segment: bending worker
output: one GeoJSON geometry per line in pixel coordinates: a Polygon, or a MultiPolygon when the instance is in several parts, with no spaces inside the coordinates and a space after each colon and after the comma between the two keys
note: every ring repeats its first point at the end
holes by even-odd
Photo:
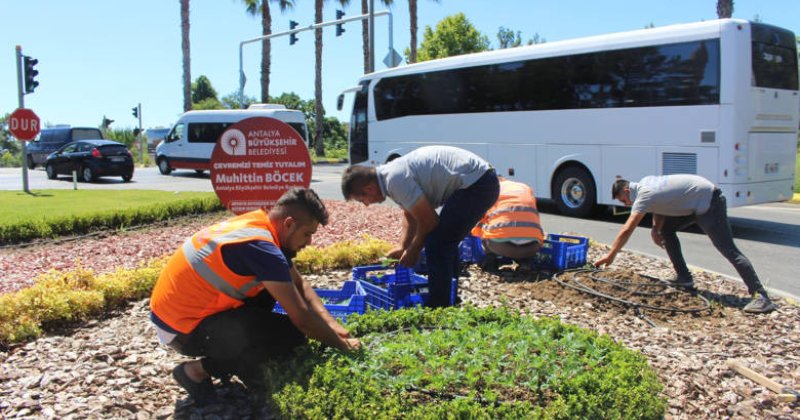
{"type": "Polygon", "coordinates": [[[499,196],[496,202],[473,229],[471,234],[482,239],[482,245],[488,256],[492,254],[517,260],[530,258],[537,254],[544,241],[544,235],[536,202],[532,189],[525,184],[499,177],[500,191],[499,196]]]}
{"type": "Polygon", "coordinates": [[[719,189],[706,179],[697,175],[679,174],[681,175],[648,176],[636,183],[621,179],[617,179],[612,188],[612,197],[631,207],[630,216],[613,242],[611,250],[603,257],[595,262],[595,266],[610,265],[614,260],[646,213],[653,213],[653,223],[651,237],[655,243],[666,250],[676,273],[676,278],[671,281],[676,287],[694,288],[693,278],[683,257],[677,235],[677,231],[696,223],[711,240],[714,246],[735,268],[745,283],[750,294],[755,298],[744,307],[744,311],[750,313],[765,313],[776,309],[747,257],[735,246],[727,214],[726,200],[719,189]]]}
{"type": "Polygon", "coordinates": [[[458,276],[459,256],[458,248],[459,244],[497,199],[499,191],[498,179],[494,171],[487,162],[469,151],[449,146],[427,146],[415,150],[386,164],[377,167],[351,166],[343,173],[342,190],[345,199],[358,201],[366,205],[383,202],[388,195],[403,209],[404,221],[400,246],[389,252],[389,258],[398,258],[402,266],[413,267],[419,259],[424,245],[429,276],[430,296],[429,306],[438,307],[450,306],[451,301],[452,279],[458,276]],[[434,210],[441,206],[440,215],[434,210]]]}
{"type": "Polygon", "coordinates": [[[315,192],[309,189],[292,189],[284,194],[270,211],[258,210],[237,216],[201,230],[186,240],[169,260],[154,288],[151,299],[151,317],[160,341],[184,355],[201,359],[181,363],[173,369],[173,377],[200,406],[216,399],[211,377],[226,378],[236,374],[257,397],[264,385],[259,364],[270,358],[288,354],[293,348],[306,342],[306,336],[342,350],[358,349],[361,345],[328,312],[315,292],[293,266],[291,261],[297,251],[309,244],[319,225],[327,224],[329,214],[315,192]],[[282,305],[289,317],[271,312],[276,301],[282,305]]]}

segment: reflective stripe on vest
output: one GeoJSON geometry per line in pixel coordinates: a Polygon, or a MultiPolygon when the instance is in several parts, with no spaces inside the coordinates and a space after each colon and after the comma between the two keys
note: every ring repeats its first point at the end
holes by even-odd
{"type": "Polygon", "coordinates": [[[213,271],[211,267],[205,262],[205,258],[212,254],[220,244],[238,239],[257,236],[266,237],[272,239],[272,235],[268,230],[253,228],[243,228],[221,235],[217,236],[201,247],[197,249],[194,246],[191,237],[184,242],[183,247],[183,251],[187,261],[195,272],[218,291],[236,300],[243,300],[247,298],[246,293],[251,289],[259,284],[259,280],[254,280],[241,286],[239,289],[234,288],[230,283],[213,271]]]}
{"type": "Polygon", "coordinates": [[[534,207],[528,206],[509,206],[511,207],[502,208],[491,212],[487,214],[486,218],[491,218],[504,213],[516,212],[520,212],[525,211],[534,213],[539,214],[538,210],[534,207]]]}
{"type": "Polygon", "coordinates": [[[513,227],[534,228],[542,231],[540,224],[532,222],[518,221],[508,221],[504,222],[494,223],[490,225],[481,225],[482,229],[488,232],[498,229],[513,227]]]}

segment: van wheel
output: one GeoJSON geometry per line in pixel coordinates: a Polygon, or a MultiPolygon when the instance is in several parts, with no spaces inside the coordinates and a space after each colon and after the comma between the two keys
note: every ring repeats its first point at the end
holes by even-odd
{"type": "Polygon", "coordinates": [[[84,182],[93,182],[95,178],[95,176],[91,168],[89,167],[83,167],[81,171],[82,178],[84,182]]]}
{"type": "Polygon", "coordinates": [[[593,178],[584,168],[572,166],[574,167],[568,167],[560,171],[555,178],[552,187],[552,197],[555,201],[560,213],[573,217],[587,217],[593,210],[596,203],[596,187],[593,178]]]}
{"type": "Polygon", "coordinates": [[[32,170],[35,169],[36,165],[31,155],[28,155],[27,158],[27,163],[28,169],[32,170]]]}
{"type": "Polygon", "coordinates": [[[162,175],[168,175],[172,172],[172,168],[171,168],[167,159],[168,158],[160,157],[157,162],[159,170],[162,175]]]}
{"type": "Polygon", "coordinates": [[[123,175],[122,178],[123,182],[130,182],[132,178],[132,174],[126,174],[128,175],[123,175]]]}
{"type": "Polygon", "coordinates": [[[195,172],[198,175],[202,175],[204,172],[204,170],[200,169],[196,169],[195,172]]]}
{"type": "Polygon", "coordinates": [[[48,179],[56,179],[57,175],[55,170],[52,164],[47,164],[45,170],[46,168],[46,171],[48,179]]]}

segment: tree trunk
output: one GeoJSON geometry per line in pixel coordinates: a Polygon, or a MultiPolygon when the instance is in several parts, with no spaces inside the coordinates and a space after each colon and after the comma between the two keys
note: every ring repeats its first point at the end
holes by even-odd
{"type": "MultiPolygon", "coordinates": [[[[315,150],[318,157],[324,156],[323,128],[324,116],[324,108],[322,102],[322,58],[323,40],[322,27],[315,29],[315,99],[316,129],[314,138],[315,150]]],[[[321,23],[323,19],[323,0],[315,0],[315,23],[321,23]]]]}
{"type": "MultiPolygon", "coordinates": [[[[269,90],[271,66],[271,41],[265,38],[262,42],[261,75],[261,103],[269,103],[269,90]]],[[[271,14],[268,0],[261,0],[262,12],[262,35],[271,35],[271,14]]]]}
{"type": "Polygon", "coordinates": [[[192,109],[191,90],[191,74],[190,51],[190,25],[189,0],[180,0],[181,18],[181,23],[182,43],[181,43],[183,67],[183,91],[184,111],[188,111],[192,109]]]}
{"type": "Polygon", "coordinates": [[[410,33],[409,58],[409,64],[417,62],[417,0],[409,0],[410,33]]]}
{"type": "Polygon", "coordinates": [[[734,6],[734,0],[717,0],[717,14],[720,19],[729,18],[731,17],[733,12],[734,6]]]}
{"type": "MultiPolygon", "coordinates": [[[[363,45],[362,45],[364,61],[364,74],[368,74],[369,70],[370,55],[369,48],[369,21],[365,19],[361,21],[362,25],[362,37],[363,45]]],[[[361,5],[362,15],[369,13],[368,4],[368,0],[361,0],[361,5]]]]}

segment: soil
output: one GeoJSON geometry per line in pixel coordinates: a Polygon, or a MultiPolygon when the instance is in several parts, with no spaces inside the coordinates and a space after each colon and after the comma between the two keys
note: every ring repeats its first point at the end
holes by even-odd
{"type": "MultiPolygon", "coordinates": [[[[776,297],[780,309],[770,314],[753,316],[740,311],[749,300],[743,283],[706,272],[694,272],[698,293],[711,301],[710,309],[694,313],[637,310],[561,285],[548,273],[530,272],[511,265],[489,272],[472,264],[458,285],[463,301],[479,306],[506,306],[534,316],[556,316],[565,322],[594,330],[645,354],[664,385],[663,395],[668,400],[667,419],[728,418],[799,418],[798,403],[780,403],[772,392],[727,368],[725,361],[734,357],[749,367],[787,387],[800,390],[800,307],[776,297]]],[[[158,344],[148,318],[148,301],[143,299],[104,319],[92,321],[0,353],[0,418],[272,418],[271,412],[251,403],[239,382],[219,386],[218,394],[226,402],[203,408],[195,407],[169,374],[173,366],[185,358],[158,344]]],[[[201,227],[227,216],[223,213],[179,220],[155,227],[64,242],[0,249],[1,291],[13,291],[30,284],[35,276],[51,268],[66,270],[81,265],[102,272],[121,266],[131,267],[148,258],[171,253],[183,239],[201,227]]],[[[397,242],[402,216],[397,208],[326,201],[333,221],[315,235],[315,245],[324,245],[366,234],[397,242]]],[[[674,275],[666,260],[622,252],[608,273],[615,278],[639,283],[647,281],[638,275],[668,278],[674,275]]],[[[346,269],[305,276],[315,287],[337,288],[351,275],[346,269]]],[[[647,302],[679,305],[693,302],[690,292],[678,292],[647,302]]],[[[593,244],[587,260],[592,261],[606,251],[606,246],[593,244]]],[[[606,292],[626,293],[614,287],[605,287],[606,292]]]]}

